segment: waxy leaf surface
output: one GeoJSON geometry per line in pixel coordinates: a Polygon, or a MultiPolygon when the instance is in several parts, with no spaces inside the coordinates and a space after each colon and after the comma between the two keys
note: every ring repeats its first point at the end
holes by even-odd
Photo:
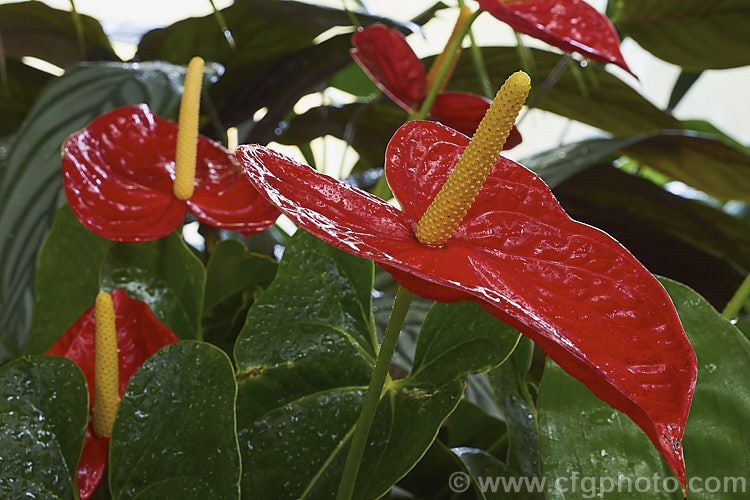
{"type": "Polygon", "coordinates": [[[191,251],[177,233],[173,233],[154,241],[138,243],[116,243],[111,247],[100,268],[101,286],[104,290],[125,289],[130,297],[141,300],[149,306],[157,318],[181,339],[199,338],[206,272],[198,257],[191,251]]]}
{"type": "Polygon", "coordinates": [[[571,374],[588,385],[599,397],[626,412],[649,436],[678,476],[684,478],[681,448],[672,443],[681,439],[695,382],[696,359],[666,292],[647,270],[618,243],[603,232],[569,219],[546,186],[536,175],[516,163],[500,157],[461,225],[446,244],[434,247],[420,244],[414,234],[418,220],[446,179],[469,140],[466,136],[433,122],[409,122],[396,133],[386,152],[386,174],[390,187],[403,208],[403,212],[366,193],[318,173],[261,146],[243,146],[237,153],[255,187],[294,221],[323,240],[350,252],[376,261],[415,294],[440,301],[475,300],[501,320],[525,333],[571,374]]]}
{"type": "Polygon", "coordinates": [[[619,38],[614,27],[607,17],[583,0],[521,0],[515,1],[493,0],[479,0],[480,7],[511,26],[515,31],[526,34],[546,42],[567,52],[576,52],[597,61],[616,64],[626,70],[630,71],[621,54],[619,38]]]}
{"type": "Polygon", "coordinates": [[[76,215],[87,228],[109,239],[135,242],[152,240],[166,235],[176,228],[184,219],[187,208],[202,222],[214,227],[251,234],[271,227],[279,213],[262,199],[242,175],[233,155],[221,145],[202,136],[198,137],[195,190],[191,198],[185,202],[176,198],[173,193],[175,151],[178,124],[162,119],[151,112],[146,105],[121,107],[98,117],[83,130],[70,136],[63,147],[62,169],[67,199],[76,215]]]}
{"type": "MultiPolygon", "coordinates": [[[[671,296],[700,362],[694,399],[685,433],[684,446],[690,499],[705,500],[746,498],[750,475],[750,388],[738,374],[746,374],[750,369],[750,341],[699,295],[682,284],[662,278],[662,282],[671,296]]],[[[564,373],[555,363],[547,361],[538,401],[543,474],[549,483],[559,477],[570,478],[572,473],[599,478],[595,485],[615,485],[602,497],[614,500],[632,500],[636,484],[649,489],[639,494],[653,500],[683,500],[677,483],[641,432],[623,415],[596,398],[582,385],[564,373]]],[[[581,494],[570,491],[571,483],[562,483],[569,491],[549,490],[549,500],[578,499],[581,494]]]]}
{"type": "Polygon", "coordinates": [[[184,341],[165,347],[148,359],[132,378],[123,396],[112,431],[110,454],[110,489],[115,500],[135,498],[239,498],[240,460],[235,429],[235,407],[236,387],[233,368],[227,356],[217,347],[192,341],[184,341]]]}
{"type": "Polygon", "coordinates": [[[0,368],[0,441],[2,445],[0,476],[0,494],[4,498],[76,498],[75,472],[83,444],[88,414],[88,396],[86,390],[86,382],[80,371],[71,360],[50,356],[34,356],[17,359],[0,368]]]}

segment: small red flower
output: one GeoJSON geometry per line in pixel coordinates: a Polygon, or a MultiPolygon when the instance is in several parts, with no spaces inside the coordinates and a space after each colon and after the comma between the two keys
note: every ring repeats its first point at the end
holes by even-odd
{"type": "Polygon", "coordinates": [[[338,248],[372,260],[391,273],[396,281],[418,295],[443,302],[473,300],[506,323],[526,334],[565,370],[588,386],[597,396],[625,413],[645,431],[684,485],[685,475],[681,441],[696,381],[696,359],[667,293],[654,277],[616,241],[603,232],[569,218],[542,180],[527,168],[499,156],[473,204],[451,238],[442,245],[425,245],[415,238],[416,226],[470,141],[466,136],[434,122],[414,121],[399,128],[386,151],[385,172],[391,189],[403,212],[366,192],[342,183],[259,145],[241,146],[237,156],[256,189],[304,229],[338,248]]]}
{"type": "MultiPolygon", "coordinates": [[[[395,103],[409,112],[419,109],[426,95],[426,76],[424,66],[400,32],[380,24],[375,24],[353,34],[351,55],[379,88],[395,103]]],[[[440,91],[437,96],[430,112],[430,118],[453,128],[469,136],[473,134],[492,101],[484,97],[470,93],[450,91],[440,91]]],[[[521,135],[514,127],[505,146],[506,151],[521,143],[521,135]]]]}
{"type": "Polygon", "coordinates": [[[195,189],[193,196],[187,201],[178,200],[173,193],[176,140],[178,125],[154,115],[145,104],[118,108],[95,119],[85,129],[70,136],[63,146],[62,169],[67,199],[75,215],[88,229],[112,240],[133,242],[153,240],[170,233],[183,221],[188,207],[198,220],[214,227],[238,231],[248,235],[269,228],[279,215],[278,211],[264,200],[241,173],[234,155],[217,143],[198,135],[198,144],[195,189]]]}
{"type": "MultiPolygon", "coordinates": [[[[75,362],[83,372],[88,385],[90,406],[89,419],[82,455],[77,470],[77,481],[81,499],[86,500],[92,496],[101,481],[107,463],[109,438],[96,436],[93,426],[94,374],[95,344],[95,322],[94,307],[90,307],[46,353],[63,356],[75,362]]],[[[124,290],[118,289],[111,294],[116,316],[116,325],[119,366],[119,395],[122,396],[130,379],[144,361],[164,346],[178,341],[177,337],[155,318],[148,306],[142,301],[129,298],[124,290]]]]}
{"type": "Polygon", "coordinates": [[[620,42],[616,30],[608,18],[583,0],[519,0],[515,1],[495,0],[479,0],[480,7],[495,17],[511,26],[514,30],[541,40],[566,52],[576,52],[596,61],[615,64],[632,73],[625,62],[620,50],[620,42]]]}

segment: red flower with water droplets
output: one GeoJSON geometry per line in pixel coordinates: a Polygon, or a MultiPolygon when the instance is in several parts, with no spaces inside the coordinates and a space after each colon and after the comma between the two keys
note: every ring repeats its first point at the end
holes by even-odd
{"type": "Polygon", "coordinates": [[[195,193],[188,201],[178,200],[173,193],[175,148],[178,125],[154,115],[146,105],[120,107],[96,118],[85,129],[70,136],[63,146],[62,170],[67,199],[77,218],[90,230],[112,240],[133,242],[153,240],[168,234],[183,221],[188,207],[197,219],[213,227],[238,231],[248,235],[269,228],[279,215],[278,211],[264,200],[241,173],[234,155],[217,143],[198,135],[195,193]]]}
{"type": "MultiPolygon", "coordinates": [[[[424,66],[400,32],[380,24],[376,24],[360,30],[353,34],[351,55],[379,88],[395,103],[409,112],[419,109],[426,95],[426,76],[424,66]]],[[[470,93],[450,91],[440,91],[437,96],[430,111],[430,118],[453,128],[469,136],[473,134],[492,101],[484,97],[470,93]]],[[[521,143],[521,136],[514,126],[505,146],[506,151],[521,143]]]]}
{"type": "MultiPolygon", "coordinates": [[[[81,499],[86,500],[94,494],[102,478],[106,467],[108,456],[109,438],[95,436],[93,425],[93,417],[95,345],[95,315],[93,306],[79,318],[46,353],[67,357],[76,363],[82,371],[87,381],[90,405],[89,418],[83,449],[76,476],[81,499]]],[[[111,293],[115,311],[119,366],[119,395],[122,396],[130,379],[147,358],[163,347],[179,340],[171,331],[155,318],[148,306],[142,301],[129,298],[124,290],[118,289],[111,293]]]]}
{"type": "Polygon", "coordinates": [[[495,17],[511,26],[514,30],[541,40],[566,52],[576,52],[596,61],[616,64],[632,74],[621,53],[619,36],[608,18],[583,0],[519,0],[515,1],[493,0],[479,0],[480,7],[495,17]]]}
{"type": "Polygon", "coordinates": [[[399,210],[372,195],[324,175],[259,145],[241,146],[236,154],[253,184],[266,198],[303,228],[337,248],[376,261],[402,285],[418,295],[443,302],[473,300],[507,324],[512,325],[532,339],[565,370],[588,386],[596,395],[627,415],[645,431],[682,483],[686,481],[681,442],[696,380],[696,359],[667,293],[654,277],[616,241],[602,231],[570,219],[541,179],[526,168],[500,156],[471,208],[451,238],[444,245],[430,246],[417,241],[415,231],[419,220],[447,178],[469,141],[466,136],[434,122],[416,121],[405,124],[396,132],[387,149],[385,171],[390,188],[404,210],[399,210]]]}

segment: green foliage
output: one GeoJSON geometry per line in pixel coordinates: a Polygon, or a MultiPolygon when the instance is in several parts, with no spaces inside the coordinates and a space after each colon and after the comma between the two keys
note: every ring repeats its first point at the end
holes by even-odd
{"type": "Polygon", "coordinates": [[[686,70],[696,72],[706,69],[720,69],[731,68],[750,64],[750,56],[743,41],[750,26],[750,6],[745,0],[721,0],[710,2],[699,0],[662,0],[658,2],[647,0],[619,0],[613,3],[616,7],[613,17],[614,23],[622,35],[630,36],[651,53],[686,70]]]}
{"type": "Polygon", "coordinates": [[[178,497],[191,498],[238,498],[240,461],[235,430],[235,409],[236,386],[230,361],[219,348],[192,341],[186,341],[166,346],[148,359],[132,378],[122,399],[113,428],[110,446],[109,485],[113,499],[178,497]]]}
{"type": "Polygon", "coordinates": [[[20,358],[0,368],[0,439],[2,443],[2,452],[0,472],[0,491],[5,498],[18,498],[31,495],[58,498],[78,498],[75,472],[82,449],[88,418],[88,396],[85,379],[79,368],[71,361],[65,358],[49,356],[34,356],[20,358]]]}
{"type": "Polygon", "coordinates": [[[123,287],[129,296],[143,301],[149,305],[155,316],[181,339],[201,338],[200,328],[206,273],[200,261],[187,247],[182,238],[174,232],[165,237],[154,241],[142,243],[115,243],[109,250],[101,266],[101,287],[108,292],[123,287]]]}
{"type": "MultiPolygon", "coordinates": [[[[672,298],[684,327],[698,358],[698,378],[691,411],[683,442],[688,478],[735,477],[747,479],[748,464],[750,460],[750,390],[746,384],[736,382],[738,374],[747,373],[750,368],[750,343],[742,334],[696,293],[684,285],[663,278],[662,282],[672,298]]],[[[628,418],[599,400],[580,383],[565,373],[552,362],[548,360],[539,398],[540,431],[543,474],[551,481],[558,477],[569,477],[573,470],[584,476],[612,478],[616,482],[620,476],[634,480],[639,477],[652,478],[656,473],[659,486],[666,484],[672,490],[677,483],[645,434],[628,418]]],[[[662,491],[649,490],[649,499],[682,499],[679,489],[669,494],[662,491]]],[[[698,499],[719,498],[704,491],[693,491],[689,497],[698,499]]],[[[632,494],[624,490],[618,493],[606,493],[607,498],[632,498],[632,494]]],[[[549,499],[578,498],[574,495],[555,492],[548,494],[549,499]]],[[[741,494],[730,491],[723,498],[741,498],[741,494]]]]}

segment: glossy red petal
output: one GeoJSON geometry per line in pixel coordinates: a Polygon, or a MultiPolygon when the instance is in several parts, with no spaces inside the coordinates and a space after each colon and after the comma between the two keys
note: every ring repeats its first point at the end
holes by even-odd
{"type": "Polygon", "coordinates": [[[696,360],[665,290],[623,247],[603,232],[569,219],[544,183],[533,173],[508,159],[500,158],[464,221],[448,244],[432,248],[416,241],[413,231],[419,218],[455,164],[469,140],[456,131],[431,122],[410,122],[397,131],[387,150],[386,171],[391,188],[405,209],[400,213],[378,199],[318,173],[259,146],[241,147],[237,155],[256,188],[305,229],[339,248],[374,260],[392,272],[398,281],[417,294],[446,302],[471,298],[504,321],[520,329],[539,344],[547,354],[606,401],[629,415],[649,436],[683,483],[684,466],[680,444],[696,378],[696,360]]]}
{"type": "Polygon", "coordinates": [[[187,204],[175,198],[172,192],[177,124],[156,116],[144,105],[118,108],[97,118],[85,129],[69,137],[64,146],[62,166],[66,195],[73,211],[85,226],[98,234],[117,241],[148,241],[164,236],[174,230],[183,221],[188,205],[198,219],[214,227],[234,230],[250,234],[271,227],[279,213],[258,195],[240,171],[234,156],[219,144],[202,136],[198,138],[195,193],[187,204]]]}
{"type": "MultiPolygon", "coordinates": [[[[111,293],[115,310],[119,361],[119,389],[120,395],[124,394],[128,381],[146,359],[164,346],[178,341],[177,337],[167,328],[155,318],[149,307],[142,301],[129,298],[122,288],[111,293]]],[[[95,328],[94,306],[81,316],[46,353],[64,356],[75,362],[83,372],[88,385],[90,408],[93,408],[95,328]]],[[[90,413],[84,449],[79,465],[77,476],[81,498],[85,500],[92,495],[100,481],[106,464],[108,439],[95,437],[90,413]]]]}
{"type": "Polygon", "coordinates": [[[85,129],[70,136],[63,146],[62,170],[66,196],[74,213],[87,228],[107,238],[118,241],[145,241],[162,237],[174,230],[183,221],[187,206],[172,195],[172,182],[174,166],[174,146],[171,157],[157,136],[160,125],[145,105],[122,107],[98,117],[85,129]]]}
{"type": "Polygon", "coordinates": [[[213,227],[237,231],[249,235],[270,228],[281,213],[257,192],[241,170],[235,156],[217,143],[206,139],[198,142],[198,156],[201,167],[196,172],[197,187],[192,197],[187,203],[192,213],[201,221],[213,227]]]}
{"type": "MultiPolygon", "coordinates": [[[[460,92],[446,91],[438,94],[430,112],[430,119],[437,121],[457,130],[471,138],[492,102],[488,99],[475,94],[460,92]]],[[[513,127],[503,150],[509,150],[521,143],[521,136],[517,129],[513,127]]]]}
{"type": "Polygon", "coordinates": [[[606,16],[582,0],[521,0],[508,2],[500,0],[479,0],[481,8],[509,25],[516,31],[544,41],[567,52],[577,52],[594,60],[605,63],[613,63],[632,73],[625,62],[620,50],[620,42],[615,28],[606,16]]]}
{"type": "MultiPolygon", "coordinates": [[[[621,245],[602,231],[569,219],[543,181],[526,168],[500,157],[471,209],[451,240],[438,250],[446,257],[436,265],[424,257],[394,266],[423,278],[426,273],[474,296],[490,312],[522,331],[542,347],[560,366],[587,385],[596,395],[627,414],[645,431],[683,484],[685,471],[680,445],[692,398],[696,376],[696,359],[669,296],[656,279],[621,245]]],[[[386,152],[386,172],[391,189],[408,214],[417,221],[444,182],[469,140],[465,136],[430,122],[411,122],[398,129],[386,152]]],[[[428,297],[435,285],[407,276],[399,276],[405,286],[428,297]]]]}
{"type": "Polygon", "coordinates": [[[425,97],[425,82],[426,76],[424,66],[408,44],[401,33],[380,24],[376,24],[359,30],[352,35],[352,47],[351,54],[353,58],[388,97],[404,109],[410,111],[418,106],[425,97]]]}

